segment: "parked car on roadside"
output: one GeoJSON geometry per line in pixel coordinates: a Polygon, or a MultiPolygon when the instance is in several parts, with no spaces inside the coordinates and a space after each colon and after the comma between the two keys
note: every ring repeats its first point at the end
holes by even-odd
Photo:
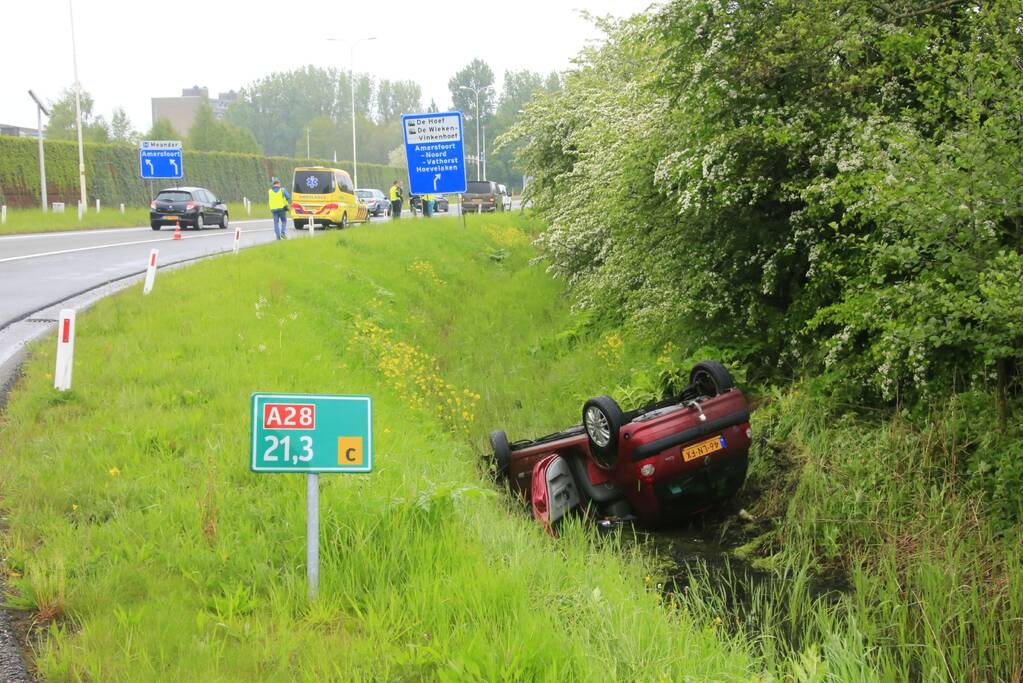
{"type": "MultiPolygon", "coordinates": [[[[435,212],[443,211],[444,212],[449,212],[449,201],[446,196],[438,194],[439,195],[435,195],[435,212]]],[[[416,211],[422,211],[422,197],[419,195],[412,195],[410,199],[410,208],[416,211]]]]}
{"type": "Polygon", "coordinates": [[[482,181],[468,181],[466,192],[461,195],[461,205],[462,211],[467,213],[480,212],[495,212],[504,210],[504,206],[497,183],[493,181],[480,180],[482,181]]]}
{"type": "Polygon", "coordinates": [[[503,210],[507,211],[511,209],[512,205],[512,198],[510,193],[507,188],[504,184],[499,184],[498,187],[501,194],[502,201],[503,205],[503,210]]]}
{"type": "Polygon", "coordinates": [[[582,424],[536,439],[510,442],[504,431],[491,432],[490,440],[497,479],[527,499],[535,516],[548,530],[569,513],[586,514],[608,524],[623,521],[637,521],[646,525],[661,525],[713,508],[730,499],[745,481],[752,438],[749,404],[721,362],[704,360],[692,367],[689,383],[679,394],[625,413],[611,397],[601,396],[587,400],[582,409],[582,424]]]}
{"type": "Polygon", "coordinates": [[[159,230],[164,226],[193,227],[200,230],[209,225],[227,229],[229,219],[227,206],[207,189],[198,187],[175,187],[161,190],[150,203],[150,222],[153,230],[159,230]]]}
{"type": "Polygon", "coordinates": [[[390,202],[381,190],[375,189],[357,189],[356,194],[357,198],[365,204],[370,215],[374,216],[389,215],[391,206],[390,202]]]}

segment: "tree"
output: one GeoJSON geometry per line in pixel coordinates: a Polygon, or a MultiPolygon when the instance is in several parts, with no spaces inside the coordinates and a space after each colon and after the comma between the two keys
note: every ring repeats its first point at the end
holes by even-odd
{"type": "MultiPolygon", "coordinates": [[[[51,104],[51,113],[46,128],[46,138],[55,139],[76,140],[77,136],[75,101],[75,91],[70,88],[64,90],[59,99],[51,104]]],[[[83,140],[91,142],[106,142],[110,136],[110,129],[103,116],[93,116],[94,101],[91,95],[86,91],[81,91],[80,100],[83,140]]]]}
{"type": "Polygon", "coordinates": [[[111,122],[111,136],[114,141],[125,143],[136,144],[138,140],[138,133],[134,130],[130,120],[123,108],[119,107],[114,110],[111,122]]]}
{"type": "Polygon", "coordinates": [[[198,151],[219,151],[258,154],[263,152],[253,136],[250,132],[232,124],[217,120],[213,114],[211,108],[207,102],[203,102],[200,106],[188,134],[188,144],[191,149],[198,151]]]}
{"type": "Polygon", "coordinates": [[[468,121],[475,121],[477,114],[476,108],[477,102],[475,93],[470,90],[462,90],[463,87],[479,90],[479,116],[483,122],[493,113],[497,96],[493,89],[482,90],[494,84],[494,75],[492,70],[483,60],[475,59],[449,79],[448,86],[451,93],[454,109],[463,113],[463,117],[468,121]]]}
{"type": "Polygon", "coordinates": [[[387,123],[400,119],[401,115],[419,112],[421,105],[421,90],[419,85],[412,81],[395,81],[381,80],[377,88],[376,102],[377,110],[377,120],[382,123],[387,123]]]}
{"type": "Polygon", "coordinates": [[[150,130],[145,137],[149,140],[182,140],[181,134],[173,128],[173,126],[168,119],[163,117],[156,120],[150,130]]]}

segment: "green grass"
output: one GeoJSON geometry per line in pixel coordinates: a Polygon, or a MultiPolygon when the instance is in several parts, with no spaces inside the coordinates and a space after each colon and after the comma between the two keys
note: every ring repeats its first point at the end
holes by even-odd
{"type": "MultiPolygon", "coordinates": [[[[0,235],[24,234],[42,232],[58,232],[91,229],[149,226],[149,207],[127,207],[122,215],[118,206],[108,207],[104,205],[98,213],[93,205],[90,210],[84,213],[81,220],[78,219],[76,207],[68,206],[63,214],[51,212],[44,213],[39,209],[16,209],[8,208],[6,224],[0,225],[0,235]]],[[[262,204],[253,205],[252,216],[248,215],[242,203],[229,203],[228,208],[232,220],[242,220],[269,217],[268,212],[262,204]]]]}
{"type": "Polygon", "coordinates": [[[52,341],[37,346],[2,418],[0,488],[8,529],[2,548],[18,606],[36,611],[46,632],[33,659],[45,680],[488,680],[747,680],[755,662],[709,622],[665,605],[647,579],[652,560],[641,548],[574,523],[555,541],[490,484],[477,458],[489,430],[503,425],[515,439],[577,422],[581,399],[630,380],[632,368],[651,363],[649,351],[591,332],[571,314],[563,291],[533,259],[528,218],[505,214],[469,219],[467,230],[455,219],[394,223],[255,248],[158,276],[154,292],[144,300],[138,287],[103,301],[79,318],[73,391],[62,395],[52,390],[52,341]],[[305,600],[303,476],[252,474],[248,469],[248,397],[255,390],[371,394],[374,398],[375,473],[321,477],[321,593],[315,604],[305,600]]]}

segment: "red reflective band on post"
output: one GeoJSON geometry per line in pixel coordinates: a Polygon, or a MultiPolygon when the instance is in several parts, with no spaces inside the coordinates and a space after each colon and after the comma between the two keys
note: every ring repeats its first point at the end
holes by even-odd
{"type": "Polygon", "coordinates": [[[315,429],[315,404],[302,404],[268,403],[263,405],[263,429],[284,429],[311,430],[315,429]]]}
{"type": "Polygon", "coordinates": [[[63,320],[62,339],[62,343],[68,343],[70,335],[70,319],[66,318],[63,320]]]}
{"type": "Polygon", "coordinates": [[[151,255],[151,261],[150,265],[153,266],[155,266],[156,260],[156,254],[154,253],[152,254],[151,255]]]}

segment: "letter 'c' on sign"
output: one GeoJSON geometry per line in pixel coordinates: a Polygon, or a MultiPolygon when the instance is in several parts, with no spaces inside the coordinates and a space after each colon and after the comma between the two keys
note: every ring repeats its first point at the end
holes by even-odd
{"type": "Polygon", "coordinates": [[[338,466],[357,466],[363,464],[363,441],[362,437],[338,437],[338,466]]]}

